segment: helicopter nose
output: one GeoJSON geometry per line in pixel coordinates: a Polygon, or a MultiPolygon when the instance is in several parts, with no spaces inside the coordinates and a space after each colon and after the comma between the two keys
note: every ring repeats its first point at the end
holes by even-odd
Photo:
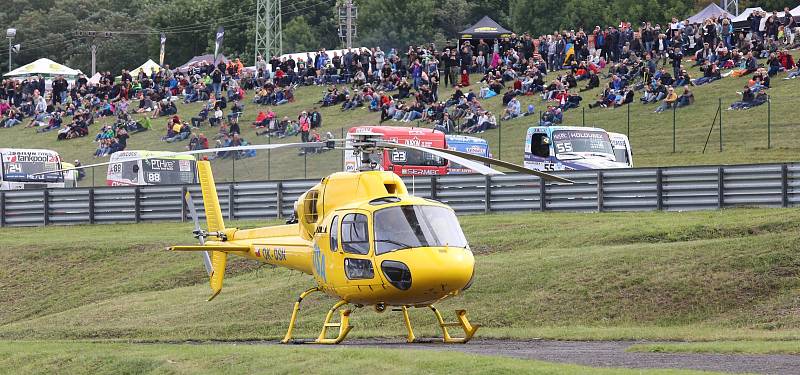
{"type": "Polygon", "coordinates": [[[463,289],[467,287],[473,275],[474,267],[474,256],[468,249],[451,247],[425,247],[394,253],[392,257],[382,261],[380,266],[384,275],[390,283],[399,289],[434,297],[463,289]]]}

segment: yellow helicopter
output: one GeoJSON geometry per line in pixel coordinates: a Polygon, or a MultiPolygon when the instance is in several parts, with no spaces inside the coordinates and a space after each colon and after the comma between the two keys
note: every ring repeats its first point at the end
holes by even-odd
{"type": "MultiPolygon", "coordinates": [[[[209,276],[213,299],[221,292],[229,254],[299,271],[313,276],[316,285],[302,293],[294,305],[283,344],[292,342],[292,334],[302,300],[312,293],[321,292],[337,299],[326,315],[320,332],[314,342],[320,344],[338,344],[351,332],[349,304],[357,308],[373,306],[378,313],[394,307],[402,312],[409,344],[416,340],[408,313],[408,308],[429,308],[436,317],[446,343],[466,343],[473,337],[480,325],[470,323],[464,310],[456,310],[456,322],[446,322],[434,304],[469,289],[474,277],[474,258],[453,210],[441,202],[410,195],[403,181],[392,172],[376,170],[375,156],[387,150],[405,149],[409,151],[424,152],[458,163],[486,175],[503,174],[482,163],[497,165],[550,180],[567,183],[572,181],[502,161],[451,150],[435,149],[382,141],[381,133],[359,132],[343,146],[337,147],[338,140],[324,142],[243,146],[173,153],[177,155],[291,147],[313,147],[340,148],[360,154],[361,166],[359,172],[341,172],[330,174],[301,196],[295,204],[295,216],[284,225],[242,230],[225,226],[209,161],[198,161],[197,166],[208,230],[201,229],[190,193],[186,197],[195,226],[194,234],[201,244],[190,246],[172,246],[169,250],[202,252],[209,276]],[[450,336],[449,327],[460,327],[464,336],[450,336]],[[339,311],[338,323],[333,317],[339,311]],[[329,328],[339,330],[329,334],[329,328]]],[[[109,164],[100,162],[84,168],[109,164]]]]}

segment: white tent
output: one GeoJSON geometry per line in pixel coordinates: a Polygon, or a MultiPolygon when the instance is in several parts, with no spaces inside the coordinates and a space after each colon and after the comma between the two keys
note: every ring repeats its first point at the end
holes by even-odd
{"type": "Polygon", "coordinates": [[[748,8],[746,9],[741,13],[737,16],[732,19],[731,22],[734,23],[747,21],[747,19],[752,12],[757,11],[763,12],[764,10],[760,7],[755,7],[753,8],[748,8]]]}
{"type": "Polygon", "coordinates": [[[149,76],[153,71],[157,72],[161,70],[161,67],[157,63],[150,59],[148,59],[145,63],[135,69],[133,69],[130,73],[132,77],[137,77],[140,71],[144,71],[145,74],[149,76]]]}
{"type": "Polygon", "coordinates": [[[24,77],[40,75],[42,76],[51,77],[60,75],[66,78],[73,78],[82,72],[76,70],[55,62],[46,58],[42,58],[18,68],[4,75],[8,77],[24,77]]]}
{"type": "Polygon", "coordinates": [[[693,24],[702,23],[709,18],[718,18],[719,16],[723,16],[727,18],[733,18],[733,15],[724,10],[715,3],[711,3],[705,8],[696,14],[688,18],[689,22],[693,24]]]}
{"type": "Polygon", "coordinates": [[[101,77],[102,79],[102,75],[98,72],[90,78],[88,80],[88,84],[91,85],[98,85],[100,82],[101,77]]]}

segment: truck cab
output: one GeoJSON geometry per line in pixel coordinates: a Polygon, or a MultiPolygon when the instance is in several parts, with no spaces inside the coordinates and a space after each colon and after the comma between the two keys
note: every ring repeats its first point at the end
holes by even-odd
{"type": "MultiPolygon", "coordinates": [[[[610,135],[604,129],[589,127],[557,126],[539,126],[529,128],[526,134],[524,156],[524,166],[530,169],[544,171],[631,168],[633,158],[629,158],[628,163],[618,161],[610,135]]],[[[631,151],[628,143],[627,151],[631,151]]]]}
{"type": "Polygon", "coordinates": [[[628,167],[633,167],[633,163],[632,150],[628,137],[624,134],[619,133],[609,132],[610,139],[614,150],[615,157],[617,162],[624,163],[628,165],[628,167]]]}
{"type": "Polygon", "coordinates": [[[172,156],[170,152],[137,150],[127,151],[112,153],[107,170],[107,178],[106,185],[111,186],[134,186],[180,184],[191,184],[197,182],[196,159],[191,155],[172,156]],[[149,158],[144,160],[140,158],[149,158]]]}
{"type": "MultiPolygon", "coordinates": [[[[474,155],[486,157],[492,157],[490,152],[488,143],[485,139],[474,137],[458,135],[446,135],[446,142],[447,148],[451,150],[463,152],[474,155]]],[[[451,162],[448,168],[448,174],[466,174],[475,173],[474,171],[459,164],[451,162]]]]}
{"type": "Polygon", "coordinates": [[[0,190],[44,189],[49,188],[65,188],[60,156],[56,151],[43,149],[26,149],[0,148],[0,184],[0,190]]]}
{"type": "MultiPolygon", "coordinates": [[[[448,170],[448,160],[421,151],[406,149],[398,149],[396,150],[385,150],[382,154],[374,155],[372,161],[377,165],[379,170],[391,171],[400,176],[446,175],[448,170]]],[[[366,132],[378,133],[382,134],[385,141],[409,145],[444,149],[446,147],[445,134],[439,131],[425,128],[381,126],[359,126],[350,128],[346,137],[346,145],[351,142],[354,134],[366,132]]],[[[361,161],[358,155],[352,152],[346,152],[344,159],[344,171],[358,171],[361,166],[361,161]]]]}

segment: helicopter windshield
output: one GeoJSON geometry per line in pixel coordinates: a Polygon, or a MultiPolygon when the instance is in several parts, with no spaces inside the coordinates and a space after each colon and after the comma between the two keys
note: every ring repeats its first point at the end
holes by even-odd
{"type": "Polygon", "coordinates": [[[398,250],[415,247],[426,247],[445,246],[467,248],[467,242],[454,213],[450,210],[443,207],[418,205],[406,205],[386,208],[376,211],[374,215],[375,254],[378,255],[398,250]]]}

